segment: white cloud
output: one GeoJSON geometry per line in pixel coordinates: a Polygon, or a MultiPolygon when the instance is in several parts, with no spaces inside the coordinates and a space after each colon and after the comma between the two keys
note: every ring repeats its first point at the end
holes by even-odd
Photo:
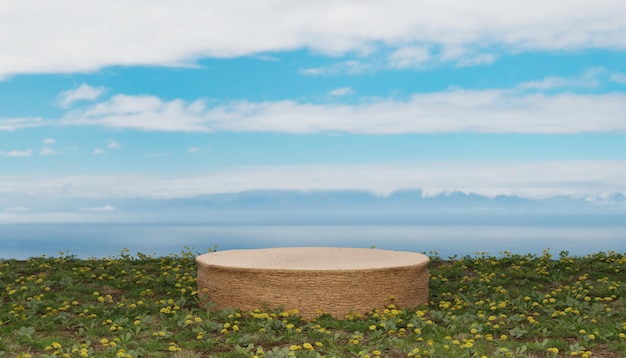
{"type": "Polygon", "coordinates": [[[626,74],[622,73],[616,73],[612,75],[611,75],[610,79],[613,83],[614,82],[622,84],[626,84],[626,74]]]}
{"type": "Polygon", "coordinates": [[[41,149],[40,154],[41,155],[45,156],[57,154],[57,152],[51,148],[45,147],[41,149]]]}
{"type": "Polygon", "coordinates": [[[108,175],[55,176],[16,176],[0,175],[0,193],[34,193],[40,198],[68,197],[97,199],[138,197],[151,198],[162,197],[167,198],[242,191],[256,189],[291,190],[317,190],[354,189],[385,193],[400,189],[421,188],[428,192],[439,192],[449,190],[459,190],[488,195],[506,194],[527,197],[542,197],[558,195],[568,195],[579,196],[618,192],[626,193],[626,161],[553,161],[526,163],[465,161],[467,162],[407,163],[392,165],[328,165],[245,167],[194,175],[114,174],[108,175]]]}
{"type": "Polygon", "coordinates": [[[26,150],[11,150],[7,152],[3,151],[0,151],[0,156],[13,157],[28,157],[32,155],[33,151],[30,149],[26,150]]]}
{"type": "Polygon", "coordinates": [[[372,63],[366,63],[361,61],[351,60],[334,63],[330,65],[313,68],[302,69],[299,74],[315,76],[317,75],[328,76],[332,76],[341,74],[356,75],[372,72],[380,69],[380,65],[372,63]]]}
{"type": "Polygon", "coordinates": [[[119,143],[114,140],[111,140],[107,141],[107,148],[110,149],[118,149],[122,146],[119,143]]]}
{"type": "Polygon", "coordinates": [[[441,48],[439,52],[434,52],[427,46],[406,46],[393,49],[387,55],[373,54],[366,58],[359,58],[355,60],[340,61],[332,64],[313,68],[308,68],[300,70],[300,74],[314,76],[357,75],[365,73],[370,73],[379,71],[402,70],[424,70],[438,66],[452,63],[456,67],[467,67],[485,65],[495,62],[498,57],[497,54],[482,52],[473,52],[469,49],[458,46],[448,46],[441,48]]]}
{"type": "Polygon", "coordinates": [[[536,89],[543,90],[561,87],[569,86],[573,81],[560,77],[549,77],[541,80],[535,81],[531,81],[520,84],[519,87],[523,89],[536,89]]]}
{"type": "Polygon", "coordinates": [[[12,212],[26,212],[31,210],[30,208],[22,206],[18,206],[16,207],[9,207],[5,208],[5,211],[12,212]]]}
{"type": "Polygon", "coordinates": [[[527,89],[546,90],[558,88],[571,87],[582,87],[593,88],[598,86],[600,82],[600,77],[606,73],[605,69],[597,68],[593,68],[584,72],[581,76],[569,78],[559,77],[550,77],[537,81],[531,81],[520,84],[518,88],[527,89]]]}
{"type": "Polygon", "coordinates": [[[48,138],[44,139],[42,143],[45,145],[54,145],[56,142],[56,140],[52,138],[48,138]]]}
{"type": "Polygon", "coordinates": [[[473,56],[458,59],[456,66],[459,67],[469,67],[483,65],[487,65],[495,62],[498,56],[494,54],[490,53],[481,53],[473,56]]]}
{"type": "Polygon", "coordinates": [[[235,101],[207,108],[204,102],[198,101],[188,104],[181,100],[165,102],[156,97],[140,96],[115,96],[110,100],[80,111],[74,111],[62,121],[67,124],[103,126],[107,127],[157,131],[209,132],[214,131],[307,133],[330,132],[378,134],[471,132],[488,133],[552,133],[565,134],[591,132],[626,132],[626,94],[615,93],[605,94],[562,94],[522,93],[516,90],[451,90],[443,92],[416,94],[405,100],[381,99],[355,104],[315,104],[290,101],[262,102],[235,101]]]}
{"type": "Polygon", "coordinates": [[[416,0],[339,2],[330,0],[317,1],[314,6],[303,6],[302,2],[242,1],[212,2],[180,1],[174,3],[145,0],[117,3],[101,0],[94,1],[64,0],[49,2],[22,0],[3,7],[0,17],[0,34],[21,34],[0,36],[0,78],[19,73],[61,73],[96,70],[105,66],[159,65],[166,66],[188,66],[201,57],[232,57],[306,48],[319,53],[336,54],[367,52],[378,46],[398,47],[428,45],[500,48],[505,51],[546,50],[563,50],[588,48],[625,49],[626,2],[611,0],[581,0],[574,3],[570,0],[535,1],[511,0],[504,5],[496,0],[481,0],[458,2],[416,0]]]}
{"type": "Polygon", "coordinates": [[[116,95],[110,99],[84,110],[72,111],[61,121],[66,124],[79,124],[84,125],[95,124],[118,128],[158,131],[179,131],[194,132],[209,131],[203,123],[205,120],[202,116],[205,110],[204,102],[198,101],[187,104],[181,100],[174,100],[166,103],[156,97],[150,96],[138,96],[116,95]]]}
{"type": "Polygon", "coordinates": [[[69,90],[61,92],[58,97],[59,104],[63,107],[68,107],[74,103],[74,102],[88,100],[95,100],[103,94],[105,90],[103,87],[93,87],[86,84],[82,84],[82,85],[74,89],[69,90]]]}
{"type": "Polygon", "coordinates": [[[429,61],[431,57],[429,49],[424,47],[404,47],[396,50],[390,54],[388,58],[389,66],[392,68],[401,69],[418,68],[422,67],[425,63],[429,61]]]}
{"type": "Polygon", "coordinates": [[[329,92],[329,95],[339,97],[353,94],[356,92],[350,87],[342,87],[333,90],[329,92]]]}
{"type": "Polygon", "coordinates": [[[116,210],[114,209],[116,208],[110,205],[104,205],[106,206],[99,207],[81,208],[81,211],[98,212],[108,212],[116,210]]]}
{"type": "Polygon", "coordinates": [[[469,67],[487,65],[494,63],[497,59],[498,55],[494,53],[481,51],[476,52],[475,50],[461,46],[454,45],[452,46],[445,46],[440,49],[439,53],[433,54],[430,59],[431,64],[440,64],[453,63],[455,67],[469,67]]]}
{"type": "Polygon", "coordinates": [[[13,131],[25,128],[29,128],[34,127],[45,125],[45,121],[41,118],[37,117],[28,117],[26,118],[8,118],[4,119],[0,118],[0,131],[13,131]]]}
{"type": "Polygon", "coordinates": [[[197,147],[191,147],[187,149],[187,152],[190,153],[196,153],[200,151],[201,150],[197,147]]]}
{"type": "MultiPolygon", "coordinates": [[[[117,141],[113,140],[108,140],[107,143],[106,148],[110,150],[115,150],[120,148],[121,146],[117,141]]],[[[95,148],[92,152],[92,154],[96,155],[100,155],[105,154],[108,152],[104,149],[100,148],[95,148]]]]}

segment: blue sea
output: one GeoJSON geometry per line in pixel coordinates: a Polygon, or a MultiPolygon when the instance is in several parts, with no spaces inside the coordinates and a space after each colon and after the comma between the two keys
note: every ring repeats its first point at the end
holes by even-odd
{"type": "Polygon", "coordinates": [[[522,254],[539,254],[547,248],[554,254],[567,250],[571,255],[584,255],[601,251],[612,251],[626,253],[626,224],[577,226],[543,225],[534,226],[524,225],[316,225],[253,225],[123,224],[89,224],[0,224],[0,258],[24,259],[43,255],[54,256],[71,254],[81,258],[95,257],[99,258],[117,255],[126,247],[133,254],[138,252],[159,256],[178,253],[191,247],[193,253],[204,253],[217,246],[217,250],[300,246],[365,247],[431,253],[435,252],[443,258],[454,256],[473,255],[482,251],[496,256],[505,251],[522,254]]]}

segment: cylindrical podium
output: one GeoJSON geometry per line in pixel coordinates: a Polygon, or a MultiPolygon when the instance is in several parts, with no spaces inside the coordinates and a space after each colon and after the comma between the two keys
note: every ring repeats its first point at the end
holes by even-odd
{"type": "Polygon", "coordinates": [[[340,319],[353,312],[365,313],[376,308],[383,308],[392,303],[399,307],[414,307],[428,302],[428,258],[420,253],[360,248],[297,247],[245,250],[228,250],[204,254],[197,257],[198,271],[197,279],[200,299],[203,304],[210,303],[215,310],[229,307],[247,310],[281,307],[285,310],[297,309],[302,317],[308,319],[326,313],[340,319]]]}

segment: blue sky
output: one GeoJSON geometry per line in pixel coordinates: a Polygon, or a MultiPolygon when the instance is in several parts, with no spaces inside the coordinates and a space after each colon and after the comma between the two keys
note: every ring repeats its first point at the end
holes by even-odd
{"type": "Polygon", "coordinates": [[[95,211],[113,211],[110,200],[122,198],[169,198],[260,189],[360,189],[386,194],[398,189],[421,188],[427,193],[456,190],[487,195],[506,194],[534,198],[562,195],[599,197],[626,190],[626,5],[623,1],[473,1],[469,2],[423,1],[209,2],[179,1],[175,3],[64,0],[51,3],[17,1],[0,8],[0,219],[9,220],[39,212],[38,202],[83,198],[98,201],[95,211]]]}

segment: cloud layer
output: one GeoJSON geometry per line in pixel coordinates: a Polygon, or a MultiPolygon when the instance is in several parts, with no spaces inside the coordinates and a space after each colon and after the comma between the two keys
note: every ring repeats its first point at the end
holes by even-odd
{"type": "Polygon", "coordinates": [[[62,176],[0,176],[0,195],[26,195],[41,198],[53,198],[57,197],[102,199],[138,197],[151,198],[157,197],[168,198],[261,189],[286,190],[312,190],[359,189],[385,194],[396,190],[422,188],[427,194],[451,190],[459,190],[493,196],[501,194],[515,195],[534,198],[561,195],[581,196],[605,194],[615,192],[626,193],[626,161],[568,161],[563,162],[510,163],[494,162],[448,162],[398,165],[282,166],[248,167],[222,170],[217,172],[183,176],[171,175],[131,174],[62,176]]]}
{"type": "Polygon", "coordinates": [[[36,117],[29,117],[27,118],[0,118],[0,131],[12,131],[21,129],[41,126],[47,124],[42,118],[36,117]]]}
{"type": "Polygon", "coordinates": [[[82,84],[82,85],[74,89],[64,91],[60,94],[58,99],[59,103],[62,107],[68,107],[77,101],[94,100],[103,94],[105,90],[103,87],[93,87],[86,84],[82,84]]]}
{"type": "Polygon", "coordinates": [[[553,0],[549,2],[533,0],[512,0],[505,3],[497,0],[478,0],[469,2],[396,0],[383,2],[370,0],[356,2],[328,0],[316,1],[314,5],[306,6],[302,2],[256,1],[201,2],[185,0],[174,3],[139,0],[129,2],[61,0],[52,3],[32,0],[25,0],[2,5],[0,16],[0,78],[20,73],[63,73],[93,71],[106,66],[156,65],[167,66],[191,66],[198,59],[206,57],[229,57],[301,49],[336,55],[352,52],[358,55],[371,54],[382,48],[396,53],[389,59],[396,67],[412,67],[427,59],[431,47],[438,47],[451,58],[457,57],[458,65],[489,62],[494,60],[493,48],[501,52],[593,48],[622,50],[626,48],[626,18],[626,2],[615,0],[553,0]]]}
{"type": "Polygon", "coordinates": [[[1,151],[0,149],[0,156],[11,157],[27,157],[31,156],[34,152],[30,149],[26,149],[28,150],[17,150],[1,151]]]}
{"type": "MultiPolygon", "coordinates": [[[[165,101],[153,96],[139,96],[117,95],[106,101],[88,108],[71,112],[61,122],[70,125],[95,125],[114,128],[157,131],[209,132],[214,131],[303,133],[340,132],[370,134],[439,133],[449,132],[573,134],[587,132],[626,133],[626,94],[619,93],[597,94],[582,94],[568,93],[551,95],[539,93],[528,93],[515,90],[451,90],[451,91],[413,95],[407,100],[377,100],[356,104],[321,104],[301,103],[289,100],[270,102],[235,101],[209,108],[203,100],[187,103],[182,100],[165,101]]],[[[550,85],[539,83],[531,86],[540,87],[550,85]]]]}

